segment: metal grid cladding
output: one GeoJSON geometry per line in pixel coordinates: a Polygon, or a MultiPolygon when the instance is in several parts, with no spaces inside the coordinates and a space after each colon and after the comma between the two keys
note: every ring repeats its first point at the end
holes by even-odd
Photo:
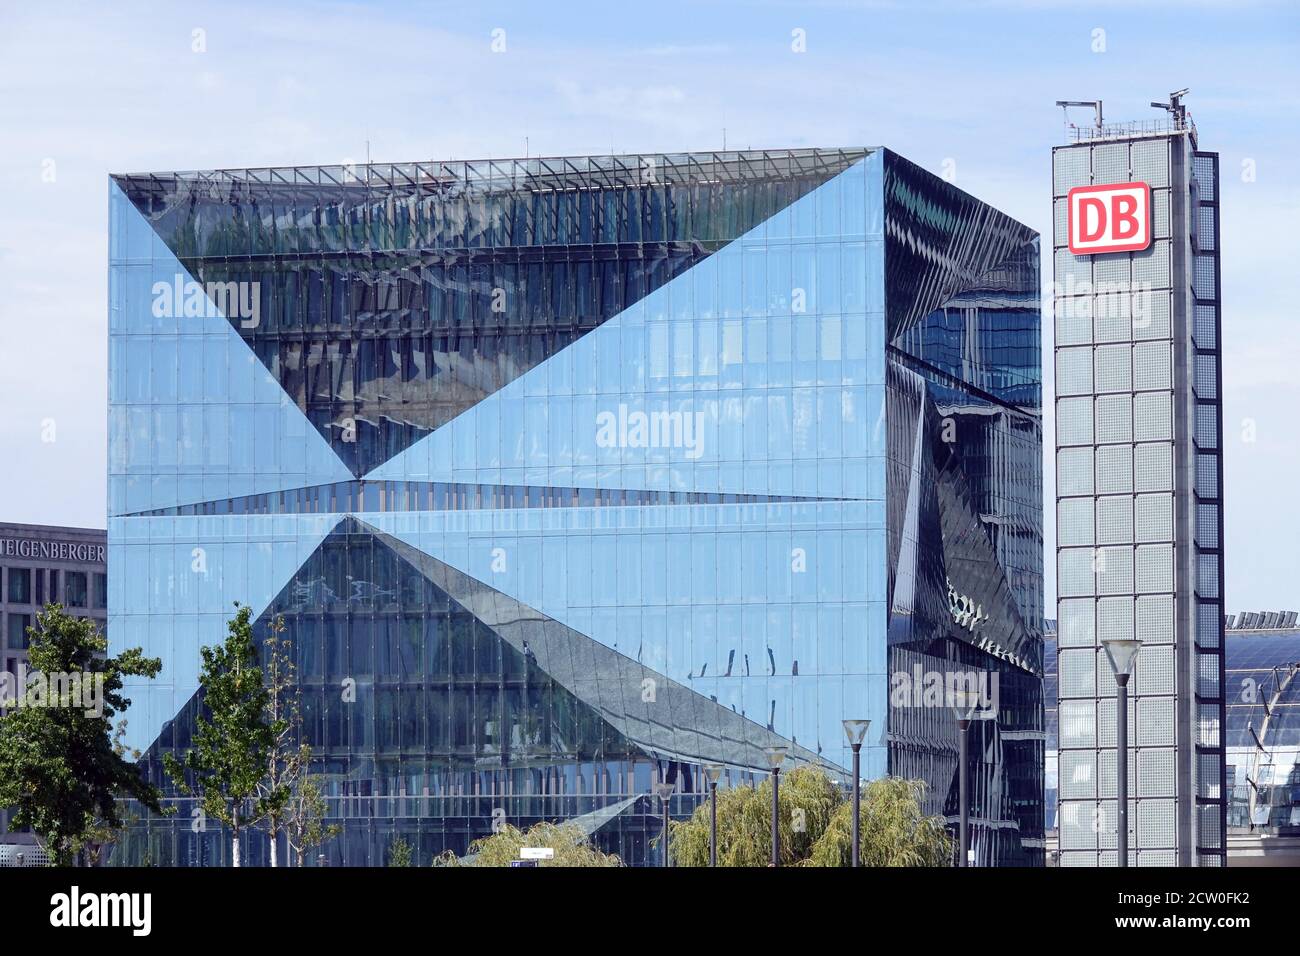
{"type": "MultiPolygon", "coordinates": [[[[1194,151],[1191,164],[1194,184],[1189,212],[1194,228],[1192,248],[1194,267],[1193,278],[1192,341],[1195,348],[1195,370],[1192,446],[1196,449],[1195,534],[1197,639],[1196,697],[1205,719],[1226,723],[1226,694],[1224,641],[1223,482],[1222,442],[1222,373],[1220,357],[1221,317],[1219,242],[1219,154],[1194,151]],[[1197,331],[1212,321],[1213,335],[1202,338],[1197,331]]],[[[1196,757],[1197,851],[1202,865],[1226,865],[1228,785],[1225,736],[1221,731],[1213,745],[1198,745],[1196,757]]]]}
{"type": "Polygon", "coordinates": [[[1112,131],[1053,150],[1056,371],[1059,669],[1060,711],[1071,715],[1071,732],[1062,736],[1058,771],[1100,774],[1095,795],[1061,778],[1059,822],[1062,865],[1104,865],[1115,862],[1115,682],[1100,641],[1137,636],[1145,642],[1131,686],[1130,862],[1139,865],[1223,865],[1225,842],[1221,724],[1224,705],[1222,645],[1222,482],[1218,296],[1217,157],[1195,151],[1194,130],[1112,131]],[[1074,187],[1138,181],[1151,186],[1153,239],[1142,251],[1077,256],[1070,253],[1064,196],[1074,187]],[[1077,725],[1096,719],[1095,734],[1077,725]]]}

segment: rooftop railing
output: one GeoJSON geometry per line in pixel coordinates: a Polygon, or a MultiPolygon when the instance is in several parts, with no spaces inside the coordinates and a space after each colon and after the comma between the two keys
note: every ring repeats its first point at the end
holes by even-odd
{"type": "Polygon", "coordinates": [[[1077,143],[1138,138],[1144,136],[1175,135],[1185,132],[1189,133],[1194,145],[1197,139],[1196,125],[1189,115],[1184,123],[1178,124],[1172,118],[1164,119],[1140,120],[1096,126],[1082,126],[1070,125],[1067,129],[1066,137],[1068,142],[1077,143]]]}
{"type": "Polygon", "coordinates": [[[361,191],[371,188],[439,188],[458,187],[474,189],[578,189],[596,186],[613,187],[666,183],[735,182],[771,177],[833,174],[873,151],[868,148],[802,148],[790,149],[612,155],[416,162],[412,163],[367,163],[122,174],[118,177],[139,189],[153,183],[160,190],[182,183],[219,186],[245,182],[265,188],[292,189],[296,187],[348,187],[361,191]]]}

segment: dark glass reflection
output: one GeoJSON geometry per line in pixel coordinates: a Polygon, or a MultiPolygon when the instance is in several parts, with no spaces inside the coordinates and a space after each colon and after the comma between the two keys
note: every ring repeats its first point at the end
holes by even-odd
{"type": "MultiPolygon", "coordinates": [[[[890,569],[889,667],[891,675],[922,673],[981,673],[997,676],[997,719],[973,721],[969,739],[972,843],[978,865],[1043,865],[1044,765],[1040,312],[1038,234],[894,154],[886,154],[885,192],[886,244],[886,301],[890,338],[887,358],[888,498],[890,569]],[[954,593],[980,613],[969,627],[954,619],[954,593]]],[[[890,706],[890,773],[928,780],[930,811],[958,818],[958,742],[955,716],[943,707],[890,706]]]]}

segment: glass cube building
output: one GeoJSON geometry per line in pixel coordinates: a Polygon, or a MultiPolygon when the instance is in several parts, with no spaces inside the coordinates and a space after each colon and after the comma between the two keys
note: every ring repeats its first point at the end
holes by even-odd
{"type": "MultiPolygon", "coordinates": [[[[160,756],[188,748],[198,712],[199,647],[222,641],[235,600],[253,607],[259,636],[280,617],[294,646],[306,737],[341,835],[320,850],[331,864],[382,864],[394,840],[409,840],[420,862],[509,824],[571,819],[629,863],[653,862],[661,824],[655,782],[673,782],[672,814],[688,815],[707,792],[701,764],[724,764],[723,786],[746,784],[768,773],[767,747],[787,747],[786,768],[816,764],[846,784],[851,757],[840,721],[870,718],[863,773],[925,779],[928,811],[957,819],[957,726],[943,702],[890,694],[899,677],[970,670],[996,677],[996,717],[973,724],[970,757],[974,853],[982,864],[1041,864],[1043,828],[1041,386],[1038,234],[886,149],[788,150],[113,175],[110,184],[110,635],[115,648],[140,646],[165,662],[160,677],[131,685],[128,738],[180,814],[137,821],[114,861],[196,866],[226,862],[230,842],[217,826],[195,827],[191,803],[165,781],[160,756]]],[[[266,834],[251,833],[243,859],[266,860],[266,834]]]]}
{"type": "Polygon", "coordinates": [[[1053,149],[1057,501],[1060,860],[1063,866],[1116,865],[1118,855],[1116,681],[1101,642],[1136,637],[1144,642],[1129,687],[1129,865],[1151,866],[1221,866],[1226,858],[1223,554],[1218,154],[1199,150],[1195,125],[1136,123],[1077,130],[1074,142],[1053,149]],[[1151,245],[1142,251],[1075,256],[1068,244],[1068,193],[1078,186],[1140,182],[1151,189],[1151,245]]]}

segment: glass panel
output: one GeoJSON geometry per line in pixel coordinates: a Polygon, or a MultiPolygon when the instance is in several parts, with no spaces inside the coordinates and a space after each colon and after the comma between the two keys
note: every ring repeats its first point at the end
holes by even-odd
{"type": "Polygon", "coordinates": [[[7,596],[8,602],[12,604],[30,604],[32,599],[32,573],[30,569],[10,567],[7,572],[8,583],[7,596]]]}
{"type": "Polygon", "coordinates": [[[85,572],[70,571],[65,574],[65,604],[70,608],[88,608],[87,577],[85,572]]]}

